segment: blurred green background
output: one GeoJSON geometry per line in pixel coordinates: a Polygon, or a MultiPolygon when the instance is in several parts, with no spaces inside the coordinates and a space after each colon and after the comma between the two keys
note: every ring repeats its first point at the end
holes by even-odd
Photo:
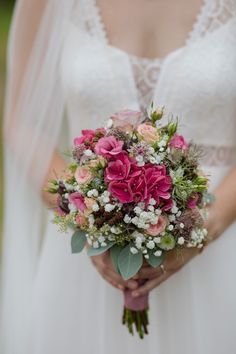
{"type": "Polygon", "coordinates": [[[2,227],[3,205],[3,166],[2,145],[2,124],[3,112],[4,90],[5,83],[6,65],[6,53],[8,33],[12,15],[14,4],[14,0],[0,0],[0,130],[1,128],[0,135],[0,247],[1,245],[1,233],[2,227]]]}

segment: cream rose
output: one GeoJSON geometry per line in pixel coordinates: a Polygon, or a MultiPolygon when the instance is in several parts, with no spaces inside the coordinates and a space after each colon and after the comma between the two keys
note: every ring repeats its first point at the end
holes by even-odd
{"type": "Polygon", "coordinates": [[[156,236],[163,232],[165,229],[168,223],[168,221],[166,217],[164,216],[160,216],[158,219],[158,220],[157,224],[153,225],[151,224],[147,230],[146,231],[147,234],[152,236],[156,236]]]}
{"type": "Polygon", "coordinates": [[[150,125],[144,123],[144,124],[139,125],[137,129],[138,134],[147,142],[150,143],[154,143],[158,141],[159,139],[159,135],[156,128],[150,125]]]}
{"type": "Polygon", "coordinates": [[[78,166],[75,172],[75,178],[78,184],[82,184],[87,183],[91,181],[93,176],[89,169],[86,167],[84,167],[78,166]]]}

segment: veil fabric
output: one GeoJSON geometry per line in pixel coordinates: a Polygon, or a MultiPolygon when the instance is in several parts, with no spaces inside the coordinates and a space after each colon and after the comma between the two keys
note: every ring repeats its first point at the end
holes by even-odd
{"type": "Polygon", "coordinates": [[[62,123],[65,106],[65,96],[61,87],[59,71],[60,56],[65,30],[73,9],[74,0],[18,0],[15,10],[9,39],[7,83],[4,122],[4,215],[2,267],[1,275],[0,348],[0,353],[23,354],[30,352],[28,340],[31,320],[30,307],[40,252],[40,245],[43,235],[44,211],[45,207],[41,199],[41,190],[53,153],[57,146],[62,123]]]}

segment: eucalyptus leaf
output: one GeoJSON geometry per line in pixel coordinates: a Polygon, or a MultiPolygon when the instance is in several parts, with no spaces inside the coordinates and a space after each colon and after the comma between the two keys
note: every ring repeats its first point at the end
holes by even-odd
{"type": "Polygon", "coordinates": [[[114,241],[109,241],[108,243],[107,241],[107,246],[95,248],[94,247],[90,247],[87,252],[88,256],[94,256],[99,255],[103,253],[109,249],[114,245],[114,241]]]}
{"type": "Polygon", "coordinates": [[[143,257],[141,252],[139,251],[135,254],[131,253],[130,248],[134,245],[130,244],[129,243],[120,253],[118,259],[118,265],[120,273],[124,280],[126,280],[130,278],[136,274],[138,272],[142,265],[143,261],[143,257]]]}
{"type": "Polygon", "coordinates": [[[115,245],[110,249],[110,253],[113,265],[116,271],[116,272],[120,274],[119,268],[118,265],[118,258],[123,248],[121,246],[115,245]]]}
{"type": "Polygon", "coordinates": [[[147,261],[152,267],[156,268],[162,264],[164,260],[164,252],[162,252],[161,256],[156,256],[152,253],[154,252],[149,252],[149,259],[148,257],[147,261]]]}
{"type": "Polygon", "coordinates": [[[80,230],[76,230],[72,236],[71,241],[71,247],[72,253],[80,253],[83,249],[86,243],[87,239],[85,235],[87,234],[82,230],[78,229],[80,230]]]}

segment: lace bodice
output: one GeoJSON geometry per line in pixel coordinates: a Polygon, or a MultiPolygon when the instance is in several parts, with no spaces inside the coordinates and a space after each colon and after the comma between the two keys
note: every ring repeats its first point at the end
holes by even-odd
{"type": "Polygon", "coordinates": [[[235,70],[236,54],[236,0],[204,0],[201,10],[184,45],[180,48],[171,52],[163,60],[157,59],[137,58],[110,44],[100,13],[95,0],[77,0],[66,38],[62,63],[62,74],[68,98],[68,113],[70,117],[71,138],[75,135],[75,131],[103,124],[100,117],[106,117],[118,110],[126,108],[143,110],[152,101],[159,106],[166,106],[168,111],[180,117],[182,133],[190,140],[194,140],[204,151],[204,165],[227,166],[235,164],[236,128],[236,74],[235,70]],[[84,118],[78,121],[78,115],[84,118]]]}

